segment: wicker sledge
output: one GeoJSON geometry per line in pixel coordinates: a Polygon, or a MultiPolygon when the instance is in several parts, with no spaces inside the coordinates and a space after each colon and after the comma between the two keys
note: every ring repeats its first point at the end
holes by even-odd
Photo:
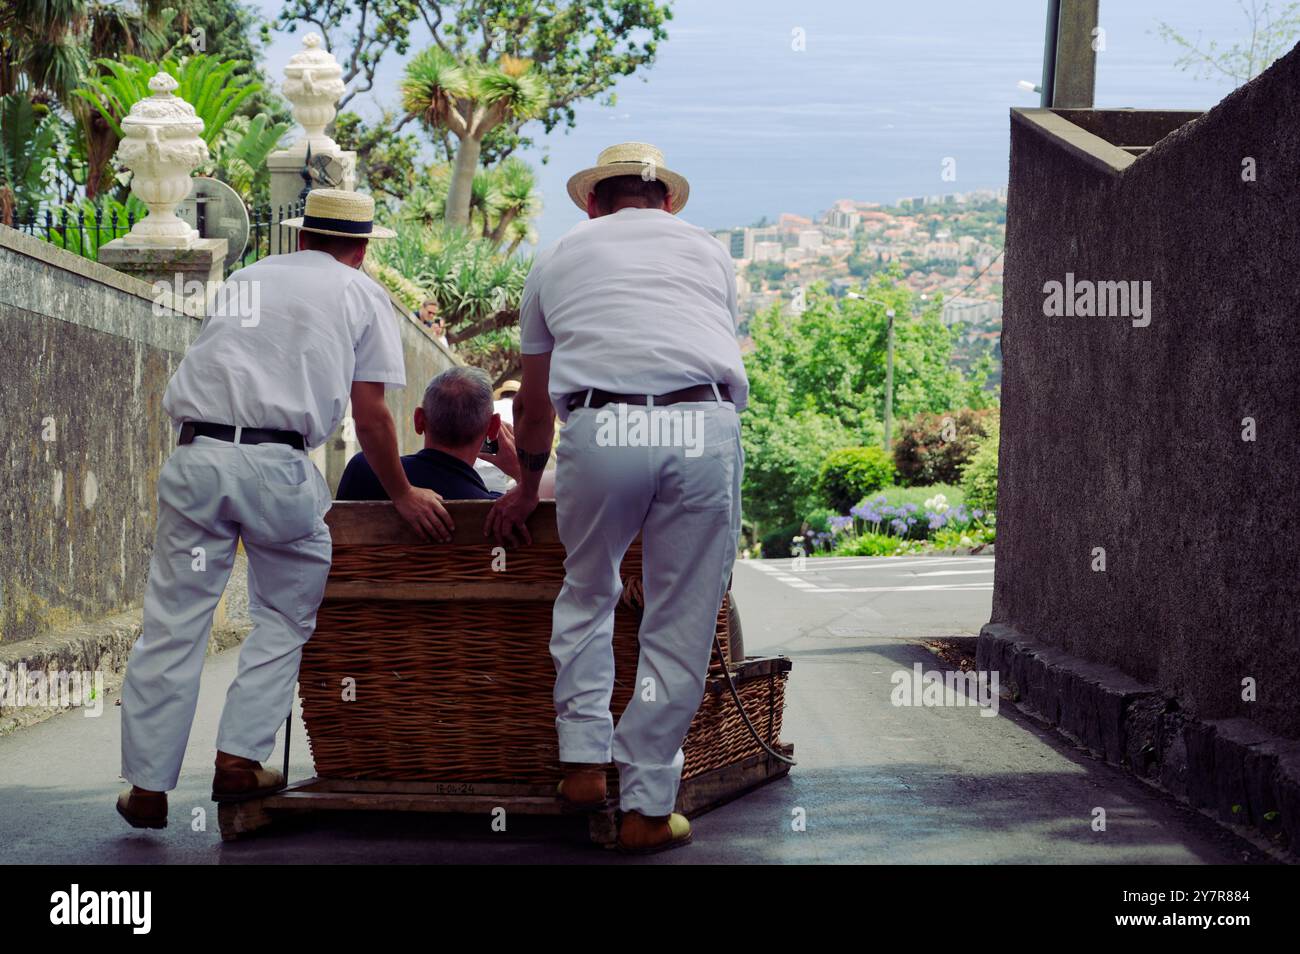
{"type": "MultiPolygon", "coordinates": [[[[548,648],[553,602],[562,586],[564,551],[556,532],[554,502],[543,502],[529,520],[532,544],[506,551],[481,534],[489,502],[448,502],[457,529],[450,544],[427,543],[418,538],[388,503],[335,503],[326,518],[334,540],[333,560],[314,635],[305,648],[298,683],[316,777],[255,803],[221,807],[222,837],[234,838],[270,823],[277,813],[316,809],[364,809],[486,813],[497,807],[528,814],[560,814],[554,786],[560,777],[552,698],[554,671],[548,648]]],[[[721,663],[714,657],[701,705],[684,743],[685,766],[677,810],[696,815],[790,770],[757,742],[738,710],[721,663]]],[[[783,657],[731,659],[728,601],[718,614],[718,636],[748,721],[771,748],[788,755],[793,748],[780,742],[785,686],[791,664],[783,657]]],[[[620,604],[615,614],[615,685],[611,708],[616,720],[631,696],[638,658],[637,615],[620,604]]],[[[613,837],[612,809],[590,818],[591,839],[607,844],[613,837]]],[[[640,575],[640,541],[632,545],[621,568],[624,579],[640,575]]],[[[610,791],[616,791],[617,774],[610,769],[610,791]]]]}

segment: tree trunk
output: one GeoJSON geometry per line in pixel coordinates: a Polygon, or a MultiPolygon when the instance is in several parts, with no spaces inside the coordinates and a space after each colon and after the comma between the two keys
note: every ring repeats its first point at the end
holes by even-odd
{"type": "Polygon", "coordinates": [[[446,204],[445,220],[448,224],[465,228],[469,223],[470,206],[472,198],[472,184],[474,175],[477,169],[482,144],[481,140],[469,135],[461,139],[456,154],[446,204]]]}
{"type": "Polygon", "coordinates": [[[85,138],[87,168],[86,197],[93,200],[102,192],[110,191],[115,183],[110,162],[119,144],[119,140],[111,126],[96,112],[87,112],[83,121],[85,138]]]}
{"type": "Polygon", "coordinates": [[[518,214],[518,209],[513,207],[507,209],[502,215],[499,221],[488,237],[492,240],[493,244],[499,247],[505,236],[506,230],[518,214]]]}

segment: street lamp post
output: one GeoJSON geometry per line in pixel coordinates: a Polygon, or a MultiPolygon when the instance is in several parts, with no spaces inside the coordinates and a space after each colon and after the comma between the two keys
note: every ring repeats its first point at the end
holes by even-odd
{"type": "Polygon", "coordinates": [[[887,355],[884,412],[884,448],[887,454],[892,450],[892,421],[894,354],[894,325],[895,311],[890,308],[886,310],[887,320],[887,355]]]}
{"type": "Polygon", "coordinates": [[[884,400],[884,450],[890,452],[892,445],[893,366],[894,362],[894,321],[896,312],[890,304],[880,299],[871,298],[854,292],[847,292],[846,297],[882,305],[886,307],[887,329],[886,378],[884,400]]]}

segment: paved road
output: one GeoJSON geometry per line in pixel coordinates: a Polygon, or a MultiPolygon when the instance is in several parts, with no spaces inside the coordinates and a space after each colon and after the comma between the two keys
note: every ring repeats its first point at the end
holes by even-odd
{"type": "MultiPolygon", "coordinates": [[[[895,707],[890,674],[913,667],[944,668],[919,638],[975,633],[990,614],[991,558],[917,558],[808,560],[802,571],[791,571],[790,561],[741,563],[735,574],[749,654],[784,652],[794,660],[784,736],[795,744],[799,764],[790,776],[696,820],[696,844],[646,861],[657,863],[707,862],[1181,863],[1242,861],[1244,847],[1207,821],[1156,794],[1117,770],[1065,747],[1004,705],[993,718],[974,707],[895,707]],[[1106,811],[1106,831],[1091,829],[1096,807],[1106,811]],[[806,831],[791,830],[798,810],[806,819],[806,831]]],[[[113,707],[97,720],[73,712],[0,740],[0,863],[259,863],[545,861],[625,863],[623,858],[586,846],[582,825],[513,818],[507,834],[492,834],[485,819],[446,819],[393,815],[304,823],[246,843],[222,845],[207,796],[218,713],[236,658],[230,652],[210,659],[181,785],[172,797],[172,826],[159,834],[128,830],[112,810],[118,771],[119,720],[113,707]],[[208,813],[206,830],[194,830],[189,820],[197,810],[208,813]]],[[[291,776],[311,775],[305,740],[297,720],[291,776]]]]}

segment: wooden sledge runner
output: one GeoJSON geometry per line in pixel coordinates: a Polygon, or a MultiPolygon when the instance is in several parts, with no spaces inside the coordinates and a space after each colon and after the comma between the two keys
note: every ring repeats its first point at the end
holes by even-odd
{"type": "MultiPolygon", "coordinates": [[[[554,792],[560,776],[551,697],[554,673],[548,649],[551,607],[563,581],[563,549],[556,534],[553,502],[543,502],[529,521],[532,545],[504,552],[481,533],[488,502],[448,502],[457,529],[450,544],[420,541],[388,503],[336,503],[326,518],[334,540],[334,557],[314,636],[305,649],[298,684],[316,775],[265,798],[218,806],[222,839],[235,840],[272,824],[280,816],[323,811],[407,811],[467,814],[569,815],[554,792]]],[[[686,761],[676,810],[693,817],[788,773],[790,766],[767,753],[745,725],[726,679],[730,672],[750,723],[768,745],[789,757],[794,747],[780,743],[785,684],[792,664],[785,657],[730,659],[729,606],[725,600],[717,620],[726,666],[714,658],[701,705],[683,745],[686,761]]],[[[615,692],[610,706],[616,720],[632,694],[638,652],[635,614],[620,605],[615,614],[615,692]]],[[[588,814],[588,836],[597,844],[612,845],[616,834],[615,812],[612,808],[588,814]]],[[[623,579],[640,574],[639,540],[629,551],[622,568],[623,579]]],[[[617,773],[610,769],[611,806],[617,804],[617,773]]]]}

